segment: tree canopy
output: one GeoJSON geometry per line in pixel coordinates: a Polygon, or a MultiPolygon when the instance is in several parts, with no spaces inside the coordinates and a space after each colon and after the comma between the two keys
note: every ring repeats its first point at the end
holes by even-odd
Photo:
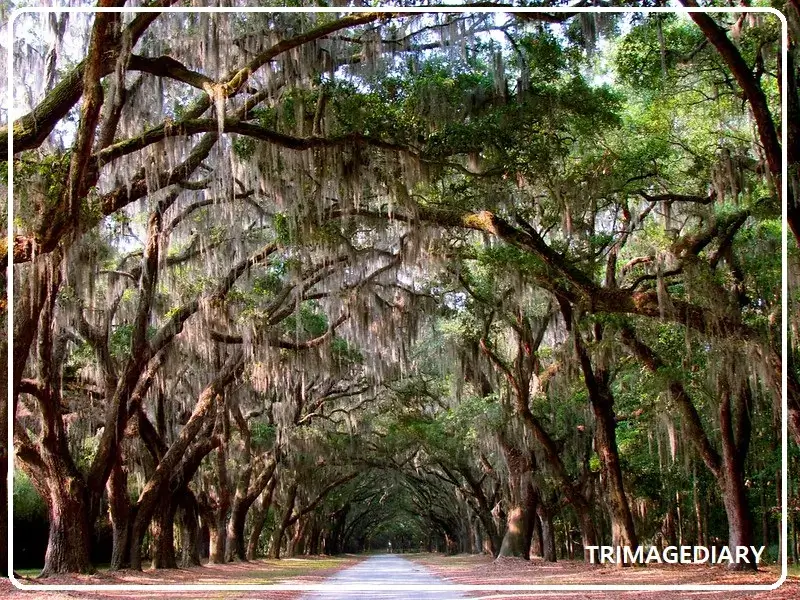
{"type": "MultiPolygon", "coordinates": [[[[427,10],[425,4],[329,12],[171,12],[21,13],[15,19],[14,59],[13,157],[0,150],[14,177],[12,244],[3,250],[14,266],[13,424],[19,499],[41,497],[50,527],[42,574],[91,571],[101,529],[109,530],[111,568],[166,567],[288,554],[400,548],[580,559],[596,543],[634,546],[681,543],[777,546],[781,476],[781,202],[789,203],[789,225],[796,236],[797,172],[792,130],[787,198],[782,195],[779,96],[789,94],[789,129],[797,123],[796,2],[774,3],[790,17],[790,63],[781,65],[781,23],[773,13],[549,12],[427,10]]],[[[789,424],[795,442],[800,441],[800,388],[796,366],[796,244],[790,257],[789,424]]],[[[797,499],[796,469],[788,495],[797,499]]],[[[792,557],[798,552],[794,511],[792,557]]],[[[530,5],[561,8],[564,1],[530,5]]]]}

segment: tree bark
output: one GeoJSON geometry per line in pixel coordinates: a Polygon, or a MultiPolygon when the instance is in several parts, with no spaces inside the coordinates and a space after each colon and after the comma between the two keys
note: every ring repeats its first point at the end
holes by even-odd
{"type": "Polygon", "coordinates": [[[185,568],[200,565],[200,533],[198,521],[198,511],[197,502],[195,497],[191,490],[184,488],[184,492],[180,496],[179,504],[180,510],[181,540],[181,552],[180,567],[185,568]]]}
{"type": "Polygon", "coordinates": [[[174,519],[176,511],[176,501],[170,493],[161,499],[154,513],[151,531],[153,536],[152,569],[177,569],[174,544],[174,519]]]}
{"type": "Polygon", "coordinates": [[[92,534],[88,517],[89,513],[87,491],[83,480],[77,477],[50,477],[48,482],[49,488],[48,502],[50,526],[44,567],[40,576],[45,576],[64,573],[88,573],[93,571],[89,556],[89,546],[92,534]]]}
{"type": "MultiPolygon", "coordinates": [[[[608,383],[609,376],[605,366],[593,366],[588,352],[583,342],[581,334],[573,320],[572,308],[566,301],[560,301],[562,313],[568,330],[573,335],[573,346],[578,357],[595,419],[595,448],[599,458],[607,489],[607,510],[611,521],[612,531],[612,546],[629,546],[633,551],[638,545],[633,519],[625,492],[622,472],[616,440],[616,420],[613,407],[614,398],[608,383]]],[[[596,328],[595,334],[598,340],[601,338],[600,329],[596,328]]]]}
{"type": "Polygon", "coordinates": [[[530,545],[532,530],[532,520],[529,508],[523,505],[518,505],[512,507],[508,514],[507,527],[499,553],[498,558],[515,557],[522,558],[529,561],[530,551],[530,545]]]}
{"type": "Polygon", "coordinates": [[[222,511],[216,510],[213,519],[208,523],[210,535],[210,549],[209,562],[215,564],[221,564],[225,563],[225,546],[227,529],[226,528],[226,519],[227,513],[222,511]]]}
{"type": "Polygon", "coordinates": [[[113,537],[110,570],[117,570],[127,567],[129,560],[129,553],[130,515],[131,511],[130,500],[128,496],[127,473],[119,462],[115,462],[107,486],[109,509],[113,537]]]}
{"type": "Polygon", "coordinates": [[[162,496],[170,494],[168,483],[174,475],[187,449],[200,432],[217,396],[222,393],[225,387],[243,368],[243,354],[239,351],[229,357],[220,374],[204,389],[199,398],[191,417],[180,433],[176,441],[172,444],[159,463],[155,472],[145,486],[137,503],[137,513],[132,525],[130,558],[132,569],[141,570],[141,543],[146,528],[162,496]]]}
{"type": "Polygon", "coordinates": [[[236,559],[244,561],[247,560],[245,544],[245,537],[244,533],[246,517],[252,503],[234,503],[228,525],[227,540],[229,550],[227,559],[230,561],[236,559]]]}
{"type": "Polygon", "coordinates": [[[244,529],[247,515],[253,504],[273,477],[278,461],[274,458],[266,465],[264,470],[252,484],[248,486],[249,474],[244,481],[240,481],[237,491],[232,503],[230,519],[228,522],[227,533],[226,560],[248,560],[246,550],[244,529]]]}
{"type": "Polygon", "coordinates": [[[542,558],[547,562],[557,562],[555,531],[553,523],[553,514],[545,508],[541,502],[537,506],[537,514],[541,528],[542,552],[542,558]]]}
{"type": "Polygon", "coordinates": [[[248,541],[246,556],[248,560],[253,560],[256,556],[259,542],[272,502],[275,486],[277,482],[277,477],[273,476],[263,496],[258,510],[253,519],[252,528],[248,541]]]}
{"type": "Polygon", "coordinates": [[[723,386],[720,407],[720,424],[722,443],[722,460],[718,478],[728,521],[728,545],[734,557],[736,546],[749,548],[746,561],[732,562],[728,568],[732,570],[755,570],[757,566],[752,553],[749,549],[754,543],[753,521],[747,497],[744,473],[744,464],[749,446],[751,424],[749,415],[750,393],[748,384],[745,380],[736,396],[735,410],[737,421],[734,425],[734,412],[733,393],[727,389],[727,384],[723,386]]]}
{"type": "Polygon", "coordinates": [[[292,517],[297,496],[298,488],[298,483],[294,481],[289,490],[285,509],[281,522],[276,526],[271,543],[270,552],[270,558],[279,559],[281,554],[281,547],[285,532],[292,522],[292,517]]]}
{"type": "Polygon", "coordinates": [[[538,517],[538,505],[537,507],[537,515],[533,519],[533,532],[531,544],[531,554],[534,556],[542,557],[544,552],[542,538],[542,525],[541,521],[538,517]]]}
{"type": "Polygon", "coordinates": [[[531,464],[529,459],[517,448],[511,445],[503,431],[499,435],[499,440],[505,457],[509,475],[509,482],[510,506],[508,512],[504,537],[497,558],[516,557],[529,561],[531,540],[533,531],[533,520],[536,508],[536,498],[531,479],[531,464]]]}

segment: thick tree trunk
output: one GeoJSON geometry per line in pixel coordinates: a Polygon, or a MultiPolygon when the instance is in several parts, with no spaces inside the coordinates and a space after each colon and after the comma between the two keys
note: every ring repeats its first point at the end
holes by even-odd
{"type": "Polygon", "coordinates": [[[752,517],[748,502],[744,474],[744,465],[750,441],[751,425],[749,410],[752,400],[749,384],[745,382],[741,386],[734,402],[734,395],[727,389],[723,389],[719,412],[722,447],[722,458],[718,477],[728,521],[729,536],[728,544],[734,558],[736,546],[749,548],[746,560],[732,562],[729,567],[732,570],[753,570],[757,568],[753,554],[749,550],[754,541],[752,517]],[[734,416],[738,417],[734,424],[734,416]]]}
{"type": "Polygon", "coordinates": [[[180,500],[181,550],[180,566],[184,568],[200,565],[200,532],[198,522],[198,513],[197,502],[192,492],[187,489],[181,496],[180,500]]]}
{"type": "Polygon", "coordinates": [[[540,518],[538,518],[538,505],[537,507],[537,516],[533,518],[533,532],[531,546],[531,554],[534,556],[543,557],[544,552],[542,538],[542,524],[540,518]]]}
{"type": "Polygon", "coordinates": [[[199,554],[201,559],[208,559],[210,552],[210,533],[207,524],[204,520],[201,520],[199,532],[198,548],[199,554]]]}
{"type": "Polygon", "coordinates": [[[290,540],[287,551],[288,556],[293,557],[304,553],[305,543],[305,533],[307,525],[307,519],[299,519],[296,523],[296,528],[294,534],[290,540]]]}
{"type": "Polygon", "coordinates": [[[315,520],[308,538],[308,542],[306,550],[306,554],[310,556],[320,555],[320,541],[322,534],[322,528],[319,521],[315,520]]]}
{"type": "Polygon", "coordinates": [[[89,552],[92,530],[88,519],[89,511],[86,487],[82,480],[75,478],[66,478],[52,477],[49,482],[49,515],[50,525],[48,542],[42,576],[64,573],[88,573],[92,571],[89,552]]]}
{"type": "Polygon", "coordinates": [[[498,558],[513,557],[522,558],[528,560],[530,551],[530,537],[532,520],[529,512],[524,505],[513,506],[509,511],[506,530],[500,550],[498,558]]]}
{"type": "Polygon", "coordinates": [[[721,484],[723,494],[723,501],[728,521],[728,545],[732,554],[735,558],[735,546],[748,547],[747,559],[751,562],[734,562],[728,567],[732,570],[755,570],[756,566],[753,554],[748,550],[754,543],[752,516],[747,499],[743,473],[737,469],[731,470],[726,468],[724,474],[724,480],[721,484]]]}
{"type": "Polygon", "coordinates": [[[498,524],[487,503],[479,511],[478,516],[482,525],[485,534],[484,541],[484,545],[489,554],[495,557],[498,555],[502,542],[502,538],[498,528],[498,524]]]}
{"type": "Polygon", "coordinates": [[[290,526],[296,500],[298,488],[298,484],[296,482],[291,485],[288,493],[288,497],[285,511],[282,520],[275,528],[270,549],[270,558],[279,559],[281,554],[281,547],[286,529],[290,526]]]}
{"type": "MultiPolygon", "coordinates": [[[[638,543],[632,516],[625,492],[616,439],[616,420],[614,412],[614,398],[609,385],[609,376],[606,366],[602,363],[593,367],[590,357],[577,326],[572,321],[572,308],[563,301],[560,306],[568,329],[572,332],[574,349],[578,357],[595,419],[595,448],[599,458],[607,489],[607,510],[611,521],[612,535],[612,545],[636,548],[638,543]]],[[[599,341],[602,337],[599,326],[595,331],[595,338],[599,341]]]]}
{"type": "Polygon", "coordinates": [[[505,534],[498,557],[517,557],[529,560],[537,501],[535,492],[529,478],[530,474],[526,472],[523,477],[520,502],[509,510],[505,534]]]}
{"type": "Polygon", "coordinates": [[[572,504],[579,518],[581,533],[581,541],[583,548],[584,560],[588,562],[591,558],[587,547],[597,545],[597,536],[594,522],[590,507],[588,503],[572,504]]]}
{"type": "Polygon", "coordinates": [[[228,525],[227,538],[227,561],[238,560],[247,561],[246,554],[244,530],[247,513],[251,505],[242,503],[234,503],[228,525]]]}
{"type": "Polygon", "coordinates": [[[595,438],[596,448],[605,477],[607,488],[607,510],[611,521],[612,535],[612,546],[627,546],[635,549],[638,545],[638,541],[635,531],[633,519],[625,492],[615,435],[616,422],[611,406],[604,403],[602,406],[594,406],[596,422],[596,431],[595,438]]]}
{"type": "Polygon", "coordinates": [[[152,568],[157,569],[176,569],[177,565],[174,544],[174,519],[176,511],[176,503],[173,497],[169,496],[162,501],[155,511],[151,527],[153,538],[152,568]]]}
{"type": "Polygon", "coordinates": [[[516,557],[530,560],[530,547],[533,528],[533,521],[537,500],[531,479],[533,464],[532,454],[523,452],[509,441],[505,432],[501,431],[498,435],[498,440],[502,448],[509,475],[509,487],[510,505],[507,516],[505,533],[497,558],[516,557]]]}
{"type": "Polygon", "coordinates": [[[277,477],[273,476],[263,496],[257,512],[254,516],[252,524],[252,529],[248,540],[246,556],[247,560],[253,560],[256,556],[259,542],[272,502],[274,491],[277,481],[277,477]]]}
{"type": "Polygon", "coordinates": [[[225,563],[225,548],[227,536],[226,521],[227,514],[219,510],[215,512],[213,520],[209,523],[210,541],[210,551],[209,562],[215,564],[221,564],[225,563]]]}
{"type": "Polygon", "coordinates": [[[117,570],[127,567],[129,560],[129,543],[131,507],[127,487],[127,473],[118,461],[114,464],[107,486],[110,519],[112,526],[112,554],[110,566],[110,570],[117,570]]]}
{"type": "Polygon", "coordinates": [[[232,505],[230,518],[228,524],[227,534],[226,557],[228,561],[237,560],[243,561],[248,560],[245,542],[245,526],[247,515],[257,497],[261,490],[256,489],[247,495],[241,496],[237,493],[232,505]]]}
{"type": "Polygon", "coordinates": [[[482,526],[478,518],[474,518],[470,520],[470,552],[474,554],[479,554],[482,552],[484,544],[482,526]]]}
{"type": "Polygon", "coordinates": [[[252,527],[248,540],[246,554],[247,560],[254,560],[256,557],[261,536],[269,512],[268,507],[264,509],[259,509],[253,518],[252,527]]]}
{"type": "Polygon", "coordinates": [[[549,511],[540,503],[537,507],[537,512],[538,520],[541,526],[542,558],[547,562],[557,562],[555,532],[552,517],[552,513],[549,511]]]}

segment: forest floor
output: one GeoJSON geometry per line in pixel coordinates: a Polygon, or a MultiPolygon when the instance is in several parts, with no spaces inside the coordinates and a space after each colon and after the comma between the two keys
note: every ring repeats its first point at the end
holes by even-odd
{"type": "MultiPolygon", "coordinates": [[[[560,561],[556,563],[546,563],[540,560],[502,559],[498,561],[483,555],[466,555],[450,556],[438,554],[412,556],[413,561],[426,567],[440,577],[453,584],[541,585],[601,585],[622,584],[641,585],[708,584],[726,585],[771,584],[780,579],[779,567],[761,567],[757,573],[733,573],[720,566],[684,565],[652,565],[624,570],[611,566],[591,566],[581,561],[560,561]]],[[[751,590],[698,592],[688,591],[664,592],[581,591],[559,592],[469,592],[470,597],[497,600],[505,598],[562,598],[574,600],[610,600],[614,598],[627,598],[639,600],[667,600],[689,598],[697,600],[754,598],[760,600],[795,600],[800,598],[800,576],[791,575],[786,583],[777,590],[760,592],[751,590]]]]}
{"type": "MultiPolygon", "coordinates": [[[[513,559],[497,561],[478,555],[447,556],[434,554],[394,554],[391,559],[410,565],[409,571],[427,573],[426,577],[453,584],[618,584],[625,583],[646,585],[683,583],[718,584],[772,583],[778,579],[778,569],[767,567],[754,574],[730,573],[723,568],[694,566],[655,566],[623,570],[610,567],[593,567],[577,561],[561,561],[551,565],[538,560],[529,562],[513,559]]],[[[56,584],[205,584],[308,584],[350,582],[346,574],[374,570],[367,567],[375,557],[349,555],[341,557],[311,557],[264,560],[223,565],[210,565],[188,569],[135,572],[127,571],[112,574],[102,570],[95,575],[50,577],[37,583],[56,584]]],[[[757,600],[794,600],[800,597],[800,578],[796,572],[776,591],[656,592],[575,591],[511,592],[482,591],[455,593],[452,597],[481,598],[485,600],[520,599],[611,600],[617,598],[633,600],[719,600],[753,598],[757,600]]],[[[94,592],[76,591],[50,592],[16,590],[7,579],[0,581],[0,599],[72,600],[77,598],[127,600],[141,599],[166,600],[170,598],[216,600],[297,600],[313,597],[301,591],[98,591],[94,592]]],[[[419,592],[389,592],[393,575],[388,576],[386,593],[364,592],[356,594],[361,599],[383,597],[418,599],[419,592]]],[[[25,578],[23,584],[35,587],[38,580],[25,578]]],[[[340,599],[346,596],[330,593],[323,597],[340,599]]]]}

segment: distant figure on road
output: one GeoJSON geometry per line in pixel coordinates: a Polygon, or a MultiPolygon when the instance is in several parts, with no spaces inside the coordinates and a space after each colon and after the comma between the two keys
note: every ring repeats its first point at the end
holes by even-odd
{"type": "Polygon", "coordinates": [[[392,553],[392,546],[391,542],[388,542],[388,553],[392,553]]]}

